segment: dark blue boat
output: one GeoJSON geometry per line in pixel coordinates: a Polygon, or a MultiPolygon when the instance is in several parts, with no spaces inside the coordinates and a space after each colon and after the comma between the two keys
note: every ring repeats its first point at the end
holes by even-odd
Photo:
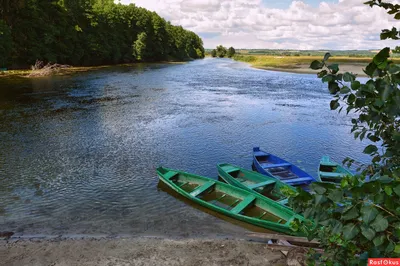
{"type": "Polygon", "coordinates": [[[306,186],[311,183],[317,181],[310,175],[296,166],[276,156],[269,153],[263,151],[258,147],[253,147],[253,162],[254,166],[259,173],[278,179],[287,184],[294,186],[306,186]]]}

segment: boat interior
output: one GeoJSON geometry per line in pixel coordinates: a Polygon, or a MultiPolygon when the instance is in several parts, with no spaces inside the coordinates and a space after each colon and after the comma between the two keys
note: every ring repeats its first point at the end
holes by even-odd
{"type": "Polygon", "coordinates": [[[270,159],[272,157],[269,155],[259,155],[255,157],[261,166],[263,168],[270,173],[275,176],[282,180],[286,180],[290,179],[299,178],[299,176],[294,173],[291,169],[291,164],[289,163],[282,163],[276,162],[270,159]]]}
{"type": "Polygon", "coordinates": [[[228,172],[231,176],[244,185],[269,198],[282,204],[286,204],[287,203],[286,196],[281,193],[276,181],[277,180],[251,180],[243,177],[246,176],[243,172],[239,170],[235,170],[235,171],[228,172]]]}
{"type": "Polygon", "coordinates": [[[231,186],[204,179],[193,178],[189,175],[174,172],[174,175],[167,177],[167,179],[192,196],[197,198],[203,201],[223,209],[230,211],[231,213],[238,214],[262,220],[283,224],[288,223],[292,217],[291,213],[279,209],[259,199],[252,195],[230,187],[231,186]],[[272,214],[279,212],[279,216],[272,214]]]}

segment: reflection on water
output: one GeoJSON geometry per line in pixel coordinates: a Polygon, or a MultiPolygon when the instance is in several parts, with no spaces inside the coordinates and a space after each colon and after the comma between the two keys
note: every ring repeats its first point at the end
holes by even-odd
{"type": "Polygon", "coordinates": [[[144,234],[185,236],[222,234],[231,235],[243,229],[193,208],[157,189],[156,167],[162,165],[206,176],[217,176],[216,163],[228,162],[250,170],[253,146],[258,146],[292,162],[314,175],[321,156],[327,154],[339,162],[348,154],[361,161],[365,160],[361,152],[366,144],[355,141],[350,133],[350,120],[329,110],[330,97],[325,86],[315,76],[263,71],[250,68],[245,64],[223,59],[206,59],[179,65],[140,65],[136,67],[112,68],[77,75],[42,79],[10,81],[0,78],[0,231],[15,231],[17,235],[44,234],[122,234],[137,235],[144,234]]]}

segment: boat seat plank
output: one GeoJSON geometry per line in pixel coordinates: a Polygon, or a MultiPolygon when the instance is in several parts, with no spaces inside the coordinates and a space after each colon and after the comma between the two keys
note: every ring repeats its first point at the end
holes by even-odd
{"type": "Polygon", "coordinates": [[[168,172],[163,175],[165,179],[169,180],[170,179],[177,174],[178,174],[178,173],[174,171],[170,171],[168,172]]]}
{"type": "Polygon", "coordinates": [[[262,164],[262,167],[265,168],[273,168],[284,167],[288,167],[292,165],[289,163],[280,163],[278,164],[262,164]]]}
{"type": "Polygon", "coordinates": [[[309,182],[313,182],[314,180],[313,178],[309,177],[298,177],[300,178],[296,178],[288,180],[286,180],[282,181],[288,184],[294,184],[301,183],[309,181],[309,182]]]}
{"type": "Polygon", "coordinates": [[[196,197],[207,190],[208,189],[212,187],[215,183],[214,181],[209,181],[200,186],[190,193],[191,196],[196,197]]]}
{"type": "Polygon", "coordinates": [[[256,188],[268,185],[275,183],[277,182],[274,180],[268,180],[263,182],[250,185],[247,186],[251,189],[256,189],[256,188]]]}
{"type": "Polygon", "coordinates": [[[340,173],[330,172],[326,172],[320,171],[320,175],[323,177],[341,177],[345,175],[346,174],[340,173]]]}
{"type": "Polygon", "coordinates": [[[252,195],[248,195],[250,196],[245,197],[242,201],[231,210],[231,212],[235,214],[239,214],[242,211],[250,204],[255,200],[255,197],[252,195]]]}

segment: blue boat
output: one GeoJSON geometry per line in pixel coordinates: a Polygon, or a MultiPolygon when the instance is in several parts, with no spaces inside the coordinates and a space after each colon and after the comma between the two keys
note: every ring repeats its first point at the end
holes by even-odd
{"type": "Polygon", "coordinates": [[[318,181],[307,173],[296,166],[272,154],[263,151],[258,147],[253,147],[253,163],[255,168],[258,172],[267,176],[273,177],[280,180],[285,183],[294,186],[306,186],[313,182],[318,181]]]}

